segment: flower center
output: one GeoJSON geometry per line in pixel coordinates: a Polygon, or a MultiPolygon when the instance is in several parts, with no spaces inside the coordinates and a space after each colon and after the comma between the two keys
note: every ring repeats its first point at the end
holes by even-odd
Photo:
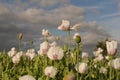
{"type": "Polygon", "coordinates": [[[57,60],[58,59],[58,55],[56,54],[54,54],[53,57],[54,60],[57,60]]]}
{"type": "Polygon", "coordinates": [[[47,49],[42,49],[43,54],[46,55],[47,51],[47,49]]]}
{"type": "Polygon", "coordinates": [[[49,78],[51,74],[49,72],[48,74],[49,78]]]}

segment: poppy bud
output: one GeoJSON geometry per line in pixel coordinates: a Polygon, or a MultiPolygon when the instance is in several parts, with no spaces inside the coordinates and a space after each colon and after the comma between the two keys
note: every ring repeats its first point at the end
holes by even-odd
{"type": "Polygon", "coordinates": [[[79,34],[80,33],[75,33],[73,39],[75,39],[76,43],[80,43],[81,42],[81,38],[79,34]]]}
{"type": "Polygon", "coordinates": [[[23,34],[21,33],[19,33],[18,39],[21,40],[23,36],[23,34]]]}

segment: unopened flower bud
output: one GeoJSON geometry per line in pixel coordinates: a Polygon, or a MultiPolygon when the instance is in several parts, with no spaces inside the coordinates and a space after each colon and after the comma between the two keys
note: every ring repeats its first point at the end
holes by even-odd
{"type": "Polygon", "coordinates": [[[20,32],[18,37],[20,41],[21,40],[23,36],[22,32],[21,34],[20,32]]]}
{"type": "Polygon", "coordinates": [[[81,42],[81,38],[79,33],[75,33],[73,39],[75,39],[76,43],[80,43],[81,42]]]}
{"type": "Polygon", "coordinates": [[[60,37],[58,36],[56,36],[56,40],[60,40],[60,37]]]}
{"type": "Polygon", "coordinates": [[[33,41],[30,41],[30,45],[33,45],[33,41]]]}
{"type": "Polygon", "coordinates": [[[92,78],[96,78],[95,74],[92,73],[91,76],[92,78]]]}

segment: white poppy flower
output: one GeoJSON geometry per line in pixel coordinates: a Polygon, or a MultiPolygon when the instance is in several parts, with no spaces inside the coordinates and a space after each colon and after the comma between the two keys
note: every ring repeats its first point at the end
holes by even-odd
{"type": "Polygon", "coordinates": [[[100,68],[100,73],[104,73],[103,74],[107,73],[107,69],[103,67],[100,68]]]}
{"type": "Polygon", "coordinates": [[[37,54],[33,53],[29,55],[30,59],[32,60],[36,55],[37,54]]]}
{"type": "Polygon", "coordinates": [[[100,54],[93,60],[96,61],[102,61],[104,58],[102,54],[100,54]]]}
{"type": "Polygon", "coordinates": [[[103,51],[103,49],[102,48],[98,48],[97,51],[95,51],[93,52],[94,56],[99,56],[99,53],[100,55],[103,51]]]}
{"type": "Polygon", "coordinates": [[[109,56],[105,56],[105,59],[108,60],[111,58],[109,56]]]}
{"type": "Polygon", "coordinates": [[[13,57],[17,52],[15,48],[14,47],[12,48],[11,49],[8,53],[9,58],[10,57],[13,57]]]}
{"type": "Polygon", "coordinates": [[[70,22],[67,20],[62,20],[62,24],[58,27],[58,29],[64,31],[68,31],[70,26],[70,22]]]}
{"type": "Polygon", "coordinates": [[[88,58],[89,57],[88,53],[84,52],[82,52],[82,58],[88,58]]]}
{"type": "Polygon", "coordinates": [[[56,46],[54,47],[50,47],[47,54],[48,58],[50,58],[52,60],[61,60],[63,58],[64,54],[62,48],[56,46]]]}
{"type": "Polygon", "coordinates": [[[45,75],[52,78],[57,74],[57,68],[56,68],[52,66],[48,66],[50,67],[46,67],[44,71],[45,75]]]}
{"type": "Polygon", "coordinates": [[[31,60],[36,56],[35,52],[30,52],[29,55],[30,60],[31,60]]]}
{"type": "Polygon", "coordinates": [[[51,43],[50,46],[53,47],[57,46],[57,43],[55,41],[51,43]]]}
{"type": "Polygon", "coordinates": [[[36,55],[36,54],[34,49],[28,49],[26,53],[26,56],[30,58],[31,61],[36,55]]]}
{"type": "Polygon", "coordinates": [[[19,80],[36,80],[33,76],[29,75],[25,75],[21,77],[20,76],[19,80]]]}
{"type": "Polygon", "coordinates": [[[12,57],[12,62],[16,64],[19,63],[20,59],[20,57],[15,55],[15,56],[12,57]]]}
{"type": "Polygon", "coordinates": [[[46,41],[44,41],[44,42],[40,44],[40,51],[39,49],[38,54],[42,56],[46,55],[49,47],[49,43],[46,41]]]}
{"type": "Polygon", "coordinates": [[[23,51],[18,52],[15,56],[18,56],[20,58],[22,58],[20,57],[24,55],[23,51]]]}
{"type": "Polygon", "coordinates": [[[43,29],[42,31],[42,35],[46,37],[52,36],[51,35],[51,33],[47,30],[43,29]]]}
{"type": "Polygon", "coordinates": [[[80,73],[82,74],[86,74],[88,69],[88,64],[83,62],[81,62],[75,66],[76,70],[80,73]]]}
{"type": "Polygon", "coordinates": [[[108,62],[108,66],[111,66],[115,69],[119,70],[120,68],[120,58],[115,58],[117,59],[111,60],[108,62]]]}
{"type": "Polygon", "coordinates": [[[79,27],[80,29],[81,24],[76,24],[70,29],[73,30],[78,31],[79,27]]]}
{"type": "Polygon", "coordinates": [[[117,41],[106,41],[106,46],[108,55],[115,55],[117,52],[117,41]]]}
{"type": "Polygon", "coordinates": [[[120,58],[117,58],[113,60],[113,65],[114,69],[120,69],[120,58]]]}

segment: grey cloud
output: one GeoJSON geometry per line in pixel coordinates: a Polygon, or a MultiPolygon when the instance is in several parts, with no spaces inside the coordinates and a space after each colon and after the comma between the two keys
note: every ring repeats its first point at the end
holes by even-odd
{"type": "MultiPolygon", "coordinates": [[[[11,47],[17,47],[18,41],[18,34],[21,32],[24,34],[23,43],[30,40],[34,40],[34,38],[39,37],[41,36],[38,34],[42,33],[39,31],[41,31],[41,27],[38,25],[33,24],[29,23],[25,23],[25,20],[22,20],[18,15],[14,13],[12,15],[12,13],[8,11],[9,12],[7,12],[0,14],[0,42],[1,48],[0,46],[0,51],[4,49],[5,48],[8,50],[10,50],[11,47]]],[[[23,45],[22,47],[24,47],[23,45]]]]}
{"type": "MultiPolygon", "coordinates": [[[[27,9],[21,9],[26,7],[22,7],[22,6],[19,8],[20,5],[15,5],[15,7],[13,7],[9,8],[4,5],[3,4],[3,8],[4,8],[7,10],[3,13],[1,12],[0,17],[0,45],[2,45],[2,47],[0,47],[0,51],[1,50],[4,48],[10,49],[11,47],[16,46],[17,46],[17,36],[21,31],[24,35],[24,43],[27,44],[29,43],[25,41],[34,40],[35,42],[35,46],[38,46],[39,48],[39,37],[41,37],[41,29],[44,28],[54,28],[58,26],[61,24],[61,20],[64,19],[70,20],[71,21],[71,25],[77,23],[81,22],[79,23],[81,24],[80,31],[82,38],[83,43],[86,47],[90,45],[93,45],[96,41],[100,39],[100,40],[107,36],[110,37],[110,35],[102,28],[95,22],[83,22],[85,10],[82,8],[76,6],[70,5],[58,6],[60,7],[50,10],[49,11],[41,8],[31,7],[26,8],[27,9]]],[[[59,41],[59,43],[67,43],[67,37],[64,41],[64,37],[63,40],[59,41]]],[[[24,3],[23,5],[27,7],[28,6],[30,5],[27,5],[32,3],[24,3]]],[[[74,44],[74,41],[71,43],[74,44]]],[[[0,8],[0,10],[2,10],[2,8],[0,8]]],[[[62,0],[63,2],[65,1],[63,0],[62,0]]],[[[72,35],[71,38],[72,40],[72,35]]]]}
{"type": "Polygon", "coordinates": [[[0,42],[1,48],[0,46],[0,51],[4,49],[5,48],[8,50],[10,50],[11,47],[17,47],[18,43],[18,35],[19,33],[23,33],[22,46],[22,48],[26,48],[30,46],[28,45],[30,44],[28,44],[31,39],[33,41],[37,39],[35,38],[39,38],[41,35],[40,36],[41,32],[41,28],[40,27],[36,28],[38,27],[29,27],[29,29],[25,28],[26,27],[22,28],[16,27],[17,25],[10,24],[6,25],[10,27],[4,27],[2,24],[2,27],[0,23],[0,42]],[[27,44],[28,46],[24,46],[27,44]]]}
{"type": "Polygon", "coordinates": [[[22,32],[22,30],[18,28],[14,25],[9,24],[6,28],[6,25],[4,28],[4,26],[0,24],[0,42],[1,48],[0,46],[0,51],[4,49],[5,47],[8,51],[10,48],[11,47],[15,46],[16,48],[17,39],[17,35],[18,37],[19,32],[22,32]],[[9,27],[8,28],[8,26],[9,26],[9,27]]]}
{"type": "MultiPolygon", "coordinates": [[[[2,8],[0,8],[0,11],[3,12],[5,12],[0,14],[3,19],[6,18],[7,18],[7,20],[11,21],[11,22],[20,24],[21,23],[37,24],[38,24],[42,26],[55,26],[63,19],[67,19],[73,22],[75,22],[82,21],[84,18],[84,13],[85,13],[84,9],[79,7],[67,4],[70,1],[68,0],[65,1],[63,0],[60,1],[62,3],[66,2],[64,3],[68,5],[66,5],[60,6],[54,9],[50,10],[46,10],[42,8],[37,8],[36,5],[32,7],[28,7],[22,6],[17,5],[17,3],[21,4],[25,4],[25,3],[29,5],[31,4],[28,2],[24,2],[24,3],[19,1],[17,2],[16,0],[16,4],[15,4],[11,6],[6,6],[6,4],[2,4],[2,8]],[[6,14],[5,16],[3,15],[6,14]],[[12,22],[11,20],[12,17],[12,22]]],[[[59,0],[54,0],[58,2],[59,2],[59,0]]],[[[32,0],[29,2],[33,2],[32,0]]],[[[35,2],[37,1],[39,0],[35,0],[35,2]]]]}
{"type": "MultiPolygon", "coordinates": [[[[35,40],[35,38],[39,38],[41,35],[40,36],[41,32],[41,28],[43,28],[37,25],[28,24],[27,26],[27,24],[21,25],[23,24],[20,25],[19,23],[19,25],[16,23],[13,24],[10,20],[10,22],[4,19],[4,21],[0,20],[0,42],[1,48],[0,46],[0,51],[4,49],[5,47],[8,51],[11,47],[15,47],[14,46],[16,47],[18,43],[18,35],[21,31],[23,34],[23,41],[22,39],[23,43],[29,42],[27,41],[31,40],[35,40]]],[[[23,45],[22,47],[24,47],[23,45]]]]}

